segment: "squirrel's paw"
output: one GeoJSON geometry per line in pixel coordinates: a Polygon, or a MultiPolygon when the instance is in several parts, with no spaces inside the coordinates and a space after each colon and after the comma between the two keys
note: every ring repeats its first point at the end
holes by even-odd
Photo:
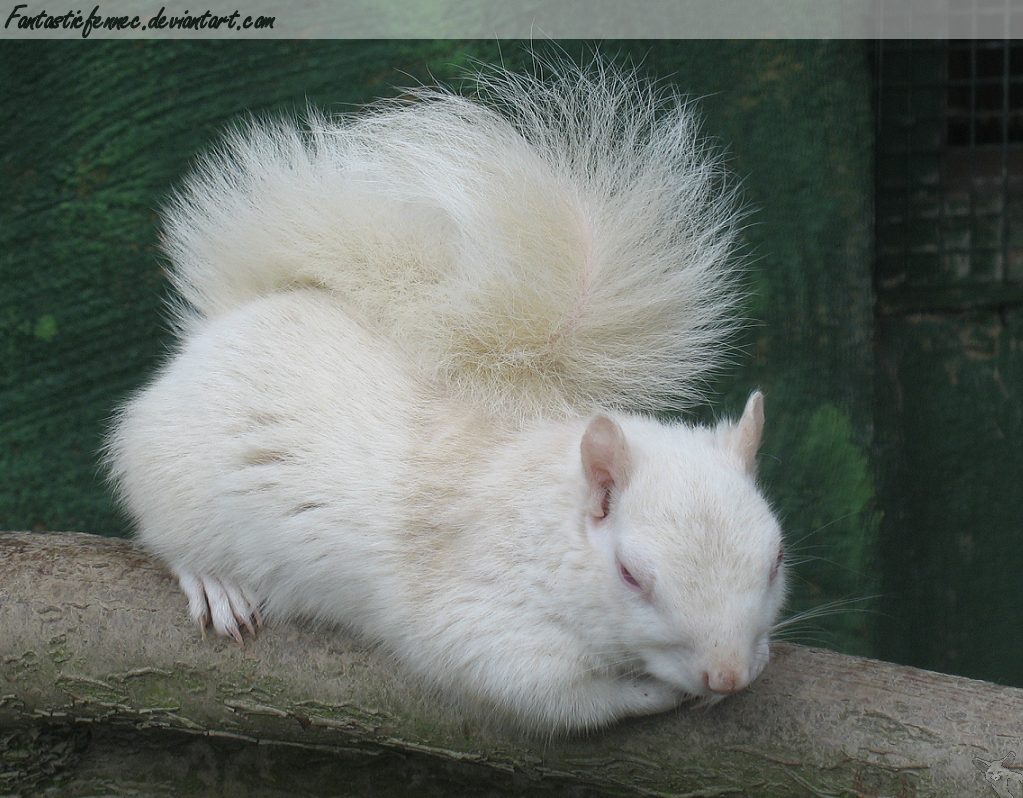
{"type": "Polygon", "coordinates": [[[206,575],[180,570],[176,572],[181,589],[189,600],[189,612],[204,634],[206,627],[211,625],[219,635],[233,637],[238,643],[242,641],[241,630],[244,626],[253,635],[261,624],[258,606],[249,600],[244,591],[230,582],[206,575]]]}
{"type": "Polygon", "coordinates": [[[681,690],[657,679],[639,677],[626,679],[623,686],[625,691],[626,701],[630,708],[631,714],[640,715],[655,714],[673,709],[683,702],[691,697],[681,690]]]}

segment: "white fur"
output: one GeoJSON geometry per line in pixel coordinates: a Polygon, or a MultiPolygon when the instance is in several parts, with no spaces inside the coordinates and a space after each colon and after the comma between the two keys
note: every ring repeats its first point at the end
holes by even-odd
{"type": "Polygon", "coordinates": [[[306,617],[344,625],[387,649],[428,687],[524,728],[549,733],[600,726],[621,717],[670,709],[689,696],[713,700],[746,687],[761,672],[785,587],[779,527],[755,485],[755,458],[763,424],[762,397],[754,393],[740,421],[701,429],[597,407],[651,402],[682,376],[692,388],[692,357],[709,353],[718,314],[730,301],[720,262],[727,237],[722,200],[693,202],[709,189],[708,164],[696,155],[687,114],[676,110],[655,122],[617,76],[555,87],[503,87],[522,132],[482,106],[445,96],[385,108],[357,121],[316,121],[308,140],[287,126],[255,128],[205,165],[169,218],[170,249],[184,299],[180,348],[154,381],[122,409],[108,443],[111,472],[141,541],[176,571],[196,622],[237,638],[267,617],[306,617]]]}

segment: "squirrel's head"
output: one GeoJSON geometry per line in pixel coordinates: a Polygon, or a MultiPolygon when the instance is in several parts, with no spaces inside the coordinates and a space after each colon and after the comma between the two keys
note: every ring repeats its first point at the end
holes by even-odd
{"type": "Polygon", "coordinates": [[[580,444],[587,495],[585,524],[588,540],[598,553],[606,590],[614,600],[621,629],[617,641],[625,664],[697,697],[713,700],[744,688],[760,674],[769,657],[769,637],[786,594],[781,528],[755,483],[757,454],[764,422],[762,393],[753,393],[739,422],[723,422],[714,427],[667,425],[642,417],[598,415],[590,423],[580,444]]]}

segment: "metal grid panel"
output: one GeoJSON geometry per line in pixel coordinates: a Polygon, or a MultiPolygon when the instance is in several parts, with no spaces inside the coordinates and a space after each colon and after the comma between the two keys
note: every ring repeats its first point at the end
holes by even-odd
{"type": "Polygon", "coordinates": [[[926,309],[930,307],[995,306],[1023,301],[1023,43],[1010,41],[969,41],[927,42],[880,42],[877,70],[877,179],[876,190],[877,286],[883,309],[926,309]]]}

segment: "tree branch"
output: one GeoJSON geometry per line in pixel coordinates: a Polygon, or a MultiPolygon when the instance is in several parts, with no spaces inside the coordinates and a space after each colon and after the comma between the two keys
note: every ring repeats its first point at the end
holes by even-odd
{"type": "Polygon", "coordinates": [[[587,737],[550,741],[527,740],[483,730],[438,700],[420,694],[384,656],[337,631],[276,624],[242,646],[220,638],[202,639],[186,617],[185,601],[164,569],[127,541],[78,534],[0,533],[0,732],[42,725],[57,720],[168,729],[321,750],[422,754],[442,764],[474,765],[516,775],[527,786],[557,782],[634,795],[735,796],[982,796],[987,788],[972,758],[997,759],[1020,746],[1023,690],[791,645],[776,644],[771,665],[753,688],[708,710],[694,709],[629,721],[587,737]]]}

